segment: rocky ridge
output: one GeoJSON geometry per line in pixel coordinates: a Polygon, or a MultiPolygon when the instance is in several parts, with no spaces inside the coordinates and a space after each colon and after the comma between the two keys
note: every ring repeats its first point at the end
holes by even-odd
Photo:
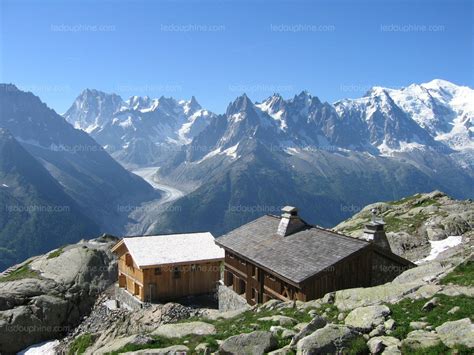
{"type": "MultiPolygon", "coordinates": [[[[393,252],[414,262],[419,261],[426,257],[430,256],[433,244],[451,237],[460,237],[459,242],[464,243],[469,242],[473,234],[474,218],[474,202],[470,200],[456,200],[439,191],[434,191],[430,193],[416,194],[397,201],[387,202],[380,202],[368,205],[362,209],[352,217],[336,226],[334,230],[358,238],[364,238],[364,225],[370,221],[372,209],[376,210],[379,218],[383,219],[386,225],[387,237],[393,252]]],[[[429,260],[434,258],[433,253],[429,260]]]]}
{"type": "Polygon", "coordinates": [[[108,287],[116,278],[116,263],[110,251],[111,246],[116,242],[116,238],[105,236],[92,240],[84,241],[54,250],[47,254],[31,258],[9,269],[0,275],[0,354],[6,354],[15,353],[33,344],[57,337],[62,337],[76,327],[90,311],[98,295],[108,287]]]}

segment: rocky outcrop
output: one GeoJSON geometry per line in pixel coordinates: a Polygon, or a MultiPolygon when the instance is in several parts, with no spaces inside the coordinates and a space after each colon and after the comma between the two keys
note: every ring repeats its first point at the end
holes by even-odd
{"type": "Polygon", "coordinates": [[[393,303],[398,301],[417,290],[425,284],[421,282],[417,282],[402,284],[398,284],[388,283],[383,285],[367,288],[357,288],[337,291],[335,294],[335,299],[334,303],[340,311],[345,311],[354,309],[360,307],[368,306],[383,303],[393,303]]]}
{"type": "Polygon", "coordinates": [[[474,202],[470,200],[461,201],[453,199],[438,190],[434,192],[410,196],[398,201],[375,203],[367,206],[351,218],[336,226],[334,230],[362,239],[365,224],[370,221],[372,209],[376,209],[385,222],[389,243],[393,252],[414,262],[422,259],[430,254],[431,248],[430,241],[437,241],[445,239],[450,236],[464,236],[464,242],[474,226],[474,202]]]}
{"type": "Polygon", "coordinates": [[[116,266],[113,257],[109,251],[111,246],[115,242],[115,238],[105,236],[91,241],[85,241],[58,249],[42,256],[32,258],[10,270],[10,274],[0,277],[0,325],[0,353],[14,353],[36,343],[62,336],[76,327],[83,317],[89,313],[98,295],[116,279],[116,266]]]}
{"type": "Polygon", "coordinates": [[[191,335],[208,335],[215,334],[216,330],[213,325],[208,323],[199,321],[191,322],[177,324],[165,324],[159,327],[150,334],[160,336],[167,338],[179,338],[191,335]]]}

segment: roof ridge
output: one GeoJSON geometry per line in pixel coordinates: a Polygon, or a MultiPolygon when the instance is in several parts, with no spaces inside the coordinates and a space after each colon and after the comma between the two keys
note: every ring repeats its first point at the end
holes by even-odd
{"type": "Polygon", "coordinates": [[[312,225],[312,227],[318,229],[340,236],[349,238],[366,243],[368,243],[368,242],[362,239],[358,238],[348,235],[342,233],[334,230],[333,229],[325,228],[321,226],[317,225],[312,225]]]}
{"type": "Polygon", "coordinates": [[[131,235],[121,236],[118,238],[122,239],[127,238],[148,237],[159,236],[180,235],[192,234],[211,233],[209,234],[214,235],[209,231],[199,231],[195,232],[186,232],[178,233],[174,232],[157,234],[153,234],[135,235],[131,235]]]}

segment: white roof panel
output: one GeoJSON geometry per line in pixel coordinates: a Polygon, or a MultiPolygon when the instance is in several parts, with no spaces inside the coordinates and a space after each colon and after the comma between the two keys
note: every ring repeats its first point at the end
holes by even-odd
{"type": "Polygon", "coordinates": [[[192,262],[208,260],[223,259],[225,254],[224,250],[215,244],[213,235],[208,232],[203,233],[179,234],[134,237],[127,237],[123,239],[125,245],[138,267],[143,267],[155,265],[192,262]]]}

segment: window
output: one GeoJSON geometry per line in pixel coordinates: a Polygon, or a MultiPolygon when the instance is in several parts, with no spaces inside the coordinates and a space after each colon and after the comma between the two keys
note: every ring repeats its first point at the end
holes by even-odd
{"type": "Polygon", "coordinates": [[[258,275],[258,268],[256,266],[252,265],[252,274],[253,278],[257,279],[258,275]]]}
{"type": "Polygon", "coordinates": [[[239,259],[239,262],[243,265],[245,266],[247,264],[245,260],[241,259],[239,259]]]}
{"type": "Polygon", "coordinates": [[[267,278],[270,280],[275,282],[276,280],[276,278],[274,276],[267,274],[266,277],[267,278]]]}
{"type": "Polygon", "coordinates": [[[246,282],[244,280],[240,279],[239,280],[237,292],[238,294],[243,295],[246,293],[246,282]]]}
{"type": "Polygon", "coordinates": [[[228,255],[230,259],[234,259],[234,255],[230,253],[228,255]]]}
{"type": "Polygon", "coordinates": [[[179,268],[180,267],[174,267],[173,270],[173,278],[176,279],[180,278],[181,274],[181,272],[179,268]]]}
{"type": "Polygon", "coordinates": [[[226,270],[227,276],[227,286],[233,286],[234,282],[234,276],[231,272],[227,271],[226,270]]]}
{"type": "Polygon", "coordinates": [[[154,271],[154,275],[161,275],[161,268],[159,267],[157,268],[155,268],[154,271]]]}
{"type": "Polygon", "coordinates": [[[251,297],[253,301],[257,303],[258,301],[258,291],[254,288],[252,288],[252,292],[251,296],[253,297],[251,297]]]}
{"type": "Polygon", "coordinates": [[[133,260],[130,254],[126,254],[125,257],[125,262],[126,266],[133,267],[133,260]]]}

